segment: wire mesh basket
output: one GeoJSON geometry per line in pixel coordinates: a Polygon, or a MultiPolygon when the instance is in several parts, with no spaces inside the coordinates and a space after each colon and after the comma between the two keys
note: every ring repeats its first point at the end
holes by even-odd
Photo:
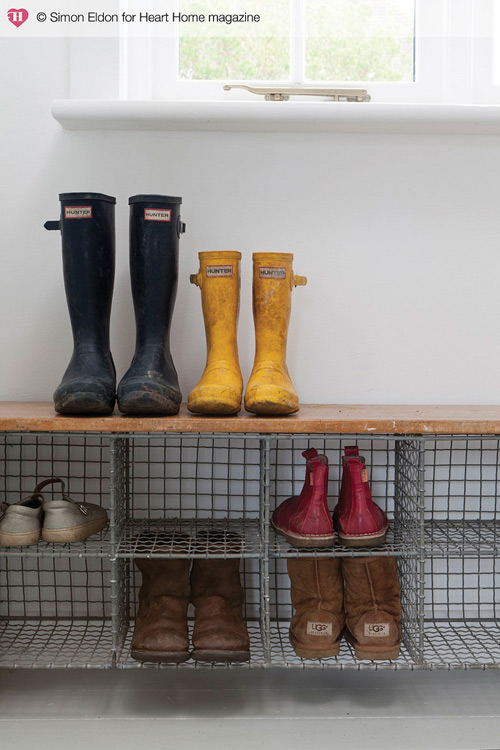
{"type": "Polygon", "coordinates": [[[174,668],[285,667],[355,669],[487,668],[500,666],[500,635],[497,622],[498,489],[500,446],[499,438],[360,435],[191,435],[25,434],[0,434],[0,501],[11,503],[32,491],[37,482],[54,475],[63,478],[72,499],[100,504],[109,512],[109,527],[84,542],[68,544],[39,543],[30,547],[0,548],[0,667],[151,667],[130,659],[130,648],[140,577],[133,560],[140,557],[239,558],[245,597],[245,613],[251,640],[251,661],[244,665],[201,664],[190,660],[174,668]],[[291,556],[395,556],[402,584],[403,642],[400,657],[392,662],[359,661],[345,641],[337,658],[304,661],[295,655],[287,637],[292,611],[286,564],[291,556]],[[343,447],[356,443],[365,459],[373,498],[389,515],[391,529],[385,544],[376,548],[348,548],[336,543],[329,548],[298,550],[276,535],[270,524],[270,514],[284,499],[300,492],[306,471],[302,451],[311,446],[328,456],[330,511],[338,498],[343,447]],[[181,536],[183,546],[172,541],[181,536]]]}

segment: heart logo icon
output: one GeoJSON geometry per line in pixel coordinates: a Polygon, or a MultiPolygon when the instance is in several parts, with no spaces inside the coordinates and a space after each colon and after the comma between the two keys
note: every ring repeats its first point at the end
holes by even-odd
{"type": "Polygon", "coordinates": [[[11,23],[18,28],[28,20],[29,14],[27,10],[23,8],[19,9],[14,9],[14,8],[7,11],[7,16],[11,23]]]}

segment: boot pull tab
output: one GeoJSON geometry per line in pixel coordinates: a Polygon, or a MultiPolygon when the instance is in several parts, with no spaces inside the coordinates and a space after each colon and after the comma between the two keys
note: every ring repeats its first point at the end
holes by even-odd
{"type": "Polygon", "coordinates": [[[59,220],[57,221],[48,221],[44,223],[44,228],[49,231],[58,230],[60,230],[60,222],[59,220]]]}
{"type": "Polygon", "coordinates": [[[318,455],[318,451],[313,447],[311,447],[302,452],[302,456],[307,459],[310,459],[317,456],[318,455]]]}
{"type": "Polygon", "coordinates": [[[291,274],[291,288],[293,289],[294,287],[307,285],[307,278],[308,277],[291,274]]]}
{"type": "Polygon", "coordinates": [[[202,274],[200,270],[197,274],[191,274],[190,277],[190,283],[195,285],[199,287],[201,290],[202,286],[202,274]]]}
{"type": "Polygon", "coordinates": [[[316,454],[318,455],[314,456],[307,460],[307,463],[312,472],[314,464],[314,462],[319,462],[317,463],[322,464],[327,467],[329,466],[329,465],[327,457],[323,454],[316,454]]]}
{"type": "Polygon", "coordinates": [[[186,229],[186,224],[178,216],[177,227],[177,234],[179,238],[181,234],[185,233],[186,229]]]}

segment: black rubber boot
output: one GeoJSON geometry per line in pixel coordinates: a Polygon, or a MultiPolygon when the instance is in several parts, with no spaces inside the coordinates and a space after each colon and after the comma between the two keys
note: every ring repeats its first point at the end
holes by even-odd
{"type": "Polygon", "coordinates": [[[55,411],[64,414],[106,415],[111,413],[114,407],[116,378],[114,365],[110,351],[109,330],[115,266],[115,198],[97,193],[66,193],[58,195],[61,202],[61,221],[49,221],[44,225],[47,230],[61,229],[64,282],[74,342],[74,352],[61,383],[54,393],[55,411]]]}
{"type": "Polygon", "coordinates": [[[181,399],[177,375],[172,359],[169,346],[169,331],[177,289],[179,238],[185,227],[179,217],[182,198],[157,195],[138,195],[130,198],[130,271],[136,321],[136,350],[131,366],[119,384],[117,393],[118,407],[122,413],[142,415],[155,414],[167,415],[178,414],[181,399]]]}

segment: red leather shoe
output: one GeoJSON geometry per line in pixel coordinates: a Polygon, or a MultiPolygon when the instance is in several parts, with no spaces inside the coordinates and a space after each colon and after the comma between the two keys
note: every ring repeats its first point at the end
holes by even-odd
{"type": "Polygon", "coordinates": [[[358,448],[354,446],[348,446],[342,459],[343,469],[341,488],[338,502],[333,514],[334,526],[338,533],[340,542],[344,545],[351,547],[376,546],[385,543],[388,526],[388,520],[386,514],[372,500],[364,458],[359,456],[358,448]]]}
{"type": "Polygon", "coordinates": [[[276,531],[283,536],[291,545],[308,548],[331,546],[334,541],[334,533],[332,519],[328,509],[327,498],[328,472],[328,461],[325,455],[319,455],[315,448],[305,450],[302,454],[307,459],[305,481],[300,495],[289,498],[280,504],[273,514],[272,523],[276,531]]]}

